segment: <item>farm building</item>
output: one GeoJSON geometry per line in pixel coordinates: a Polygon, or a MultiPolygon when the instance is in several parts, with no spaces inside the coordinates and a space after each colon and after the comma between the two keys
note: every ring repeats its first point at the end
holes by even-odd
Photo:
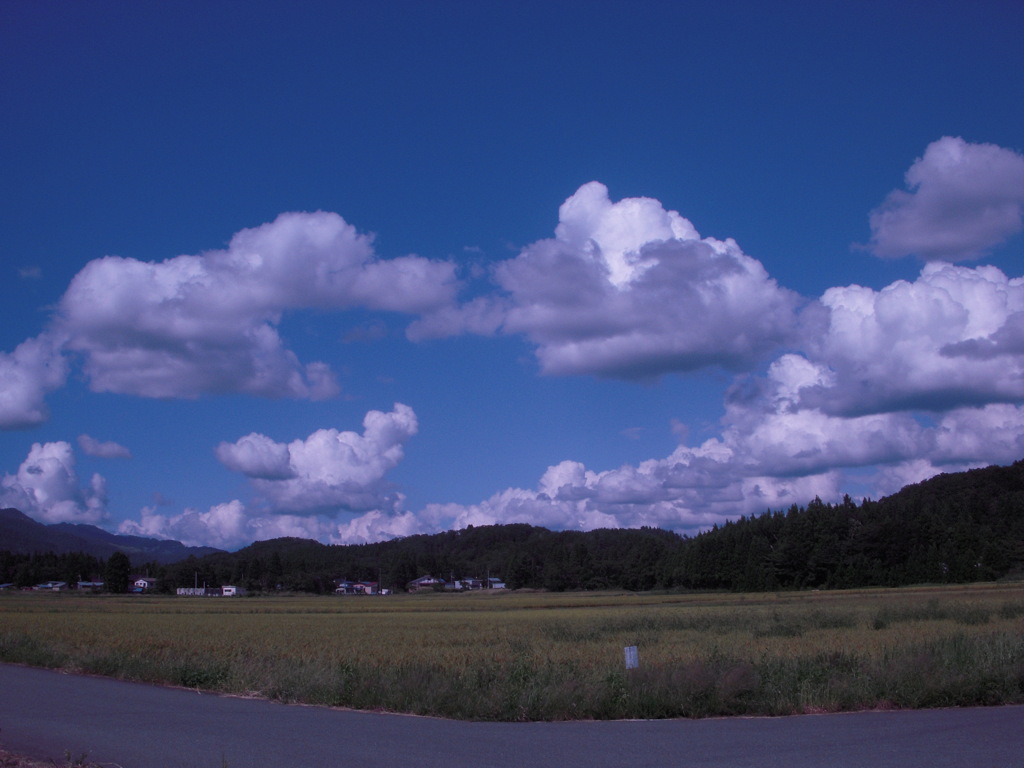
{"type": "Polygon", "coordinates": [[[39,591],[62,591],[68,588],[67,582],[61,581],[48,581],[34,586],[33,589],[39,591]]]}
{"type": "Polygon", "coordinates": [[[337,580],[336,585],[335,594],[342,595],[373,595],[380,594],[379,584],[377,582],[363,581],[357,582],[346,580],[337,580]]]}
{"type": "Polygon", "coordinates": [[[469,591],[489,589],[505,589],[507,585],[501,580],[494,577],[453,579],[449,581],[429,575],[425,575],[408,583],[406,589],[410,592],[443,589],[447,591],[469,591]]]}
{"type": "Polygon", "coordinates": [[[447,584],[444,579],[434,577],[428,574],[407,583],[406,587],[407,591],[412,592],[423,590],[442,589],[447,589],[447,584]]]}
{"type": "Polygon", "coordinates": [[[478,578],[469,578],[461,579],[455,582],[454,589],[463,590],[506,589],[506,584],[501,580],[494,577],[489,577],[484,579],[478,578]]]}

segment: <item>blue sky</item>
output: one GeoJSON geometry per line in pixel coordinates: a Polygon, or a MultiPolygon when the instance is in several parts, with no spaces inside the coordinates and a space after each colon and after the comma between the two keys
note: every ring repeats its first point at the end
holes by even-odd
{"type": "Polygon", "coordinates": [[[0,98],[3,103],[0,252],[5,298],[0,326],[0,501],[45,522],[89,522],[114,530],[232,548],[281,534],[352,543],[492,522],[529,522],[554,528],[654,525],[690,534],[725,519],[820,498],[880,496],[933,474],[1024,458],[1024,10],[1017,2],[717,2],[0,2],[0,98]]]}

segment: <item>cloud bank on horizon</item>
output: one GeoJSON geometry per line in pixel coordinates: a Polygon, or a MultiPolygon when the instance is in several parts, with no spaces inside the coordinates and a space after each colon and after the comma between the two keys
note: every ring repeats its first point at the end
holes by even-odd
{"type": "MultiPolygon", "coordinates": [[[[610,199],[608,188],[596,181],[585,184],[562,204],[554,236],[531,243],[489,269],[483,289],[452,260],[377,256],[371,239],[335,213],[283,213],[272,222],[236,233],[225,249],[149,262],[110,256],[94,260],[74,276],[42,332],[0,356],[0,428],[27,429],[47,421],[46,398],[78,374],[95,393],[169,400],[230,394],[325,401],[340,394],[337,372],[324,362],[301,359],[280,331],[284,318],[295,313],[387,312],[406,317],[408,344],[439,338],[515,336],[526,341],[543,376],[612,378],[633,385],[714,368],[731,376],[717,435],[693,446],[682,442],[668,455],[610,469],[586,466],[570,456],[548,468],[532,488],[505,488],[474,504],[435,502],[414,510],[387,477],[414,448],[420,427],[415,402],[367,412],[360,433],[329,425],[282,443],[256,431],[210,447],[218,462],[247,481],[250,497],[167,515],[149,506],[117,527],[123,532],[231,548],[283,534],[348,544],[481,524],[523,522],[561,529],[651,525],[690,533],[740,515],[843,495],[852,475],[881,494],[938,473],[1024,458],[1024,276],[1009,276],[994,266],[963,266],[1024,230],[1024,156],[1010,149],[946,136],[930,144],[905,174],[906,189],[892,191],[868,217],[872,237],[861,249],[883,259],[914,257],[923,262],[919,277],[876,290],[858,285],[835,286],[812,298],[783,287],[733,239],[702,238],[692,222],[651,198],[610,199]]],[[[70,442],[35,443],[18,470],[0,479],[0,506],[15,506],[43,521],[103,522],[109,520],[105,478],[80,481],[70,442]]],[[[132,448],[82,435],[77,445],[89,457],[131,459],[132,448]]]]}

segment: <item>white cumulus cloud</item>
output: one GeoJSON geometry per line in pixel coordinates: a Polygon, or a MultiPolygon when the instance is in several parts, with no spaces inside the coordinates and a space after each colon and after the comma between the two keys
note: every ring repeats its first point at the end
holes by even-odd
{"type": "Polygon", "coordinates": [[[976,258],[1024,229],[1024,155],[995,145],[969,143],[960,138],[946,136],[933,142],[907,172],[905,179],[909,191],[894,190],[870,216],[872,235],[869,248],[877,256],[888,258],[915,255],[927,260],[959,260],[976,258]]]}
{"type": "Polygon", "coordinates": [[[934,450],[928,454],[932,460],[944,463],[960,463],[975,466],[991,464],[1009,464],[1024,457],[1024,405],[991,404],[980,408],[961,408],[943,414],[936,426],[936,437],[934,450]]]}
{"type": "Polygon", "coordinates": [[[233,443],[222,443],[216,450],[217,456],[226,466],[251,478],[255,488],[274,511],[285,513],[318,513],[328,510],[367,511],[377,509],[393,510],[399,498],[387,485],[384,476],[404,458],[404,444],[419,430],[416,415],[410,407],[397,402],[391,412],[369,411],[363,421],[364,433],[326,429],[318,430],[306,438],[286,444],[276,443],[263,435],[251,434],[233,443]]]}
{"type": "Polygon", "coordinates": [[[189,508],[177,515],[163,515],[148,507],[142,509],[139,520],[124,520],[118,527],[118,532],[122,534],[176,540],[188,546],[210,546],[220,548],[236,548],[253,542],[251,522],[244,504],[237,500],[215,505],[205,512],[189,508]]]}
{"type": "Polygon", "coordinates": [[[94,438],[87,434],[81,434],[77,440],[79,447],[86,455],[101,458],[132,458],[131,450],[113,441],[108,441],[102,442],[94,438]]]}
{"type": "Polygon", "coordinates": [[[49,415],[45,400],[46,395],[64,384],[67,374],[67,364],[60,352],[60,344],[55,337],[49,334],[43,334],[20,344],[12,353],[0,352],[0,429],[17,429],[33,427],[46,421],[49,415]]]}
{"type": "Polygon", "coordinates": [[[0,481],[0,506],[16,508],[28,515],[46,523],[70,522],[95,524],[107,519],[107,498],[106,481],[100,474],[94,474],[86,486],[80,484],[76,470],[76,459],[71,445],[66,442],[33,443],[28,455],[15,474],[6,474],[0,481]]]}
{"type": "Polygon", "coordinates": [[[335,544],[363,544],[429,532],[436,530],[426,524],[423,518],[409,511],[389,513],[379,510],[372,510],[343,523],[332,523],[332,528],[328,535],[328,540],[335,544]]]}
{"type": "Polygon", "coordinates": [[[239,499],[212,506],[206,511],[189,508],[177,514],[160,514],[152,506],[141,509],[138,519],[122,521],[118,527],[118,533],[154,538],[176,540],[188,546],[209,546],[231,550],[245,546],[253,542],[285,537],[312,539],[334,544],[362,544],[436,530],[425,523],[423,518],[407,511],[394,513],[372,510],[342,523],[330,515],[260,514],[249,510],[239,499]]]}
{"type": "Polygon", "coordinates": [[[217,457],[227,468],[254,478],[277,480],[287,479],[294,476],[296,472],[292,469],[289,447],[261,434],[252,433],[233,443],[221,443],[215,450],[217,457]]]}
{"type": "Polygon", "coordinates": [[[604,184],[593,182],[584,185],[561,206],[555,237],[533,243],[494,269],[494,279],[503,292],[502,296],[479,298],[457,310],[449,307],[410,326],[412,338],[464,332],[523,334],[533,343],[543,372],[553,374],[584,374],[633,379],[716,366],[743,370],[794,335],[797,295],[778,286],[758,261],[744,254],[733,240],[702,239],[689,221],[650,198],[629,198],[613,203],[604,184]]]}
{"type": "Polygon", "coordinates": [[[190,508],[176,514],[162,514],[152,507],[143,508],[137,520],[124,520],[118,528],[121,533],[177,540],[189,545],[205,545],[233,549],[255,541],[287,536],[315,539],[340,544],[363,543],[430,531],[423,518],[403,509],[404,497],[389,486],[384,476],[404,458],[404,445],[419,429],[414,411],[397,402],[391,412],[371,411],[364,416],[362,433],[329,429],[318,430],[305,439],[281,444],[255,432],[232,443],[220,443],[214,453],[225,466],[250,478],[259,497],[255,510],[236,500],[212,506],[206,511],[190,508]]]}
{"type": "Polygon", "coordinates": [[[433,530],[490,524],[525,523],[559,529],[653,526],[692,534],[741,515],[753,515],[807,503],[816,497],[837,503],[852,482],[866,489],[867,495],[878,497],[943,471],[950,472],[993,463],[1009,463],[1024,454],[1024,408],[1004,405],[954,411],[932,424],[901,413],[853,417],[829,416],[815,409],[795,409],[774,387],[776,380],[764,388],[773,392],[743,404],[731,403],[721,435],[694,447],[681,445],[668,456],[603,471],[590,470],[579,462],[565,461],[549,467],[533,489],[509,488],[473,505],[431,504],[418,515],[433,530]]]}
{"type": "Polygon", "coordinates": [[[236,392],[262,396],[323,399],[339,392],[332,372],[321,362],[302,363],[285,345],[277,330],[283,312],[299,309],[340,310],[362,308],[413,313],[425,312],[450,303],[457,287],[453,264],[409,256],[386,260],[375,257],[370,236],[360,234],[335,213],[283,213],[273,222],[237,233],[225,250],[176,257],[157,263],[110,256],[92,261],[75,276],[59,305],[58,326],[67,337],[66,348],[83,355],[85,371],[94,390],[154,397],[195,397],[202,394],[236,392]]]}
{"type": "Polygon", "coordinates": [[[898,281],[878,291],[857,285],[828,289],[820,300],[827,311],[823,327],[807,342],[807,356],[828,371],[829,380],[804,389],[803,401],[830,413],[851,414],[914,410],[942,411],[965,405],[1024,401],[1024,344],[1020,343],[1024,324],[1024,278],[1009,278],[995,267],[984,266],[973,269],[935,262],[925,266],[916,282],[898,281]]]}
{"type": "Polygon", "coordinates": [[[437,529],[501,523],[525,523],[557,529],[591,529],[650,526],[693,533],[742,514],[752,514],[808,501],[816,496],[831,498],[837,494],[839,473],[831,472],[795,477],[778,477],[741,474],[752,469],[741,464],[728,449],[713,441],[696,449],[681,447],[664,459],[645,461],[636,466],[626,465],[613,470],[592,471],[577,462],[568,461],[549,467],[534,489],[508,488],[475,505],[429,505],[421,515],[437,529]]]}

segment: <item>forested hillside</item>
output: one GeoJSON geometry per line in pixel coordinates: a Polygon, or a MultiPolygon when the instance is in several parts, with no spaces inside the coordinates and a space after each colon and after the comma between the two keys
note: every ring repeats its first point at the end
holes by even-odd
{"type": "Polygon", "coordinates": [[[510,588],[530,587],[554,590],[620,588],[639,590],[651,589],[660,584],[658,565],[686,540],[673,533],[654,529],[554,532],[540,527],[518,525],[486,526],[358,546],[329,546],[306,540],[282,539],[260,542],[234,553],[184,561],[164,570],[172,583],[234,583],[258,589],[282,589],[321,592],[333,590],[335,578],[380,581],[386,588],[400,589],[417,577],[428,573],[444,579],[496,576],[504,579],[510,588]]]}
{"type": "MultiPolygon", "coordinates": [[[[258,542],[235,553],[219,553],[163,566],[152,562],[146,568],[161,577],[161,588],[171,590],[178,586],[234,584],[256,590],[333,591],[335,579],[378,581],[398,591],[414,578],[428,573],[443,579],[498,576],[512,588],[573,589],[720,589],[746,591],[811,588],[839,588],[991,580],[1024,572],[1024,460],[1007,467],[994,467],[935,477],[884,499],[857,504],[848,498],[835,506],[816,500],[809,505],[733,521],[692,538],[653,528],[557,532],[522,524],[485,526],[364,545],[339,546],[292,538],[258,542]]],[[[32,556],[0,552],[0,582],[11,581],[20,563],[22,581],[32,556]]],[[[39,575],[39,580],[63,576],[39,575]]]]}
{"type": "Polygon", "coordinates": [[[836,506],[816,501],[805,507],[731,522],[696,538],[680,549],[667,581],[686,587],[749,590],[814,587],[833,588],[992,580],[1024,569],[1024,460],[1009,467],[992,467],[936,477],[881,500],[855,504],[848,498],[836,506]]]}

